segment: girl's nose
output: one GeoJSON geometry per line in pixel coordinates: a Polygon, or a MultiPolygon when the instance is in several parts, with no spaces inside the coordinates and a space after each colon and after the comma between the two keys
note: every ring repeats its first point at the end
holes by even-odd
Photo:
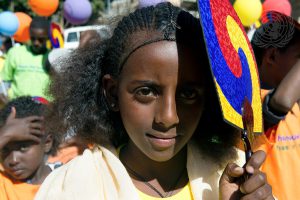
{"type": "Polygon", "coordinates": [[[18,152],[14,151],[13,150],[9,156],[9,158],[10,156],[9,161],[8,165],[9,163],[9,167],[12,167],[18,164],[19,163],[19,159],[18,152]]]}
{"type": "Polygon", "coordinates": [[[156,113],[155,119],[155,123],[158,125],[165,131],[169,130],[169,129],[174,127],[179,123],[179,119],[176,108],[176,102],[175,95],[169,95],[164,98],[163,97],[161,101],[159,104],[158,109],[156,113]]]}

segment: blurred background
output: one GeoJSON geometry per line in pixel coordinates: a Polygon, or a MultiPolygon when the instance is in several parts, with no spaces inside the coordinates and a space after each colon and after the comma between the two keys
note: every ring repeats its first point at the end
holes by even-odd
{"type": "MultiPolygon", "coordinates": [[[[48,46],[50,49],[57,48],[68,48],[73,49],[78,47],[80,38],[80,33],[90,29],[95,30],[104,38],[109,37],[109,27],[105,25],[115,20],[119,16],[123,15],[137,8],[161,2],[167,0],[0,0],[0,56],[6,52],[11,47],[18,43],[22,44],[29,42],[29,32],[28,28],[33,16],[45,16],[51,23],[48,46]]],[[[260,26],[264,14],[271,10],[275,10],[290,16],[299,21],[300,19],[300,0],[230,0],[242,22],[245,28],[248,32],[260,26]]],[[[172,3],[182,7],[193,14],[198,17],[196,0],[170,0],[172,3]]]]}

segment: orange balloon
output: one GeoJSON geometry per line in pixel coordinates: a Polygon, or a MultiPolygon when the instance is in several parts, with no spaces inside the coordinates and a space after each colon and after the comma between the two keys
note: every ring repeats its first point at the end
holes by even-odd
{"type": "Polygon", "coordinates": [[[28,4],[35,13],[40,16],[47,16],[45,17],[52,15],[57,9],[59,4],[59,0],[28,0],[28,4]]]}
{"type": "Polygon", "coordinates": [[[17,31],[14,35],[13,37],[16,41],[21,42],[27,42],[30,38],[29,27],[32,20],[32,18],[28,15],[22,12],[16,12],[15,14],[17,17],[19,21],[19,26],[17,31]]]}

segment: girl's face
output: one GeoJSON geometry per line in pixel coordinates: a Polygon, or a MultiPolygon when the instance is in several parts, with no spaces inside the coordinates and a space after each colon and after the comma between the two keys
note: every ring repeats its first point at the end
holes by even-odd
{"type": "Polygon", "coordinates": [[[161,162],[169,160],[181,150],[185,146],[192,136],[197,126],[202,113],[204,102],[204,87],[199,52],[169,41],[163,41],[150,44],[140,48],[132,54],[124,65],[117,84],[117,93],[119,109],[122,121],[130,139],[129,145],[137,151],[140,151],[152,160],[161,162]]]}
{"type": "Polygon", "coordinates": [[[24,181],[28,178],[37,178],[45,174],[36,173],[44,167],[44,162],[45,152],[48,152],[51,147],[52,143],[52,139],[47,139],[46,143],[42,142],[41,143],[37,143],[30,141],[16,141],[8,143],[1,151],[1,156],[2,164],[6,172],[9,176],[15,180],[19,180],[24,181]]]}

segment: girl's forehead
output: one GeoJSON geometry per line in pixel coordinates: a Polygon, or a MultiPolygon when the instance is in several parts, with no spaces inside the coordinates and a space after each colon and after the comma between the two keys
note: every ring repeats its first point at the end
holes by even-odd
{"type": "Polygon", "coordinates": [[[162,32],[155,30],[139,30],[130,34],[126,40],[125,43],[123,52],[124,52],[121,56],[120,61],[120,65],[121,69],[122,67],[127,60],[131,55],[133,53],[138,50],[138,49],[147,45],[161,41],[174,41],[176,40],[175,36],[171,35],[169,37],[165,38],[163,32],[162,32]]]}
{"type": "Polygon", "coordinates": [[[200,78],[202,75],[202,65],[197,56],[192,49],[187,46],[183,45],[179,45],[174,41],[161,41],[149,44],[148,44],[138,49],[129,56],[126,62],[123,67],[121,74],[122,78],[147,79],[154,79],[158,77],[169,76],[175,76],[179,80],[181,79],[186,81],[189,80],[193,82],[201,82],[200,78]]]}

